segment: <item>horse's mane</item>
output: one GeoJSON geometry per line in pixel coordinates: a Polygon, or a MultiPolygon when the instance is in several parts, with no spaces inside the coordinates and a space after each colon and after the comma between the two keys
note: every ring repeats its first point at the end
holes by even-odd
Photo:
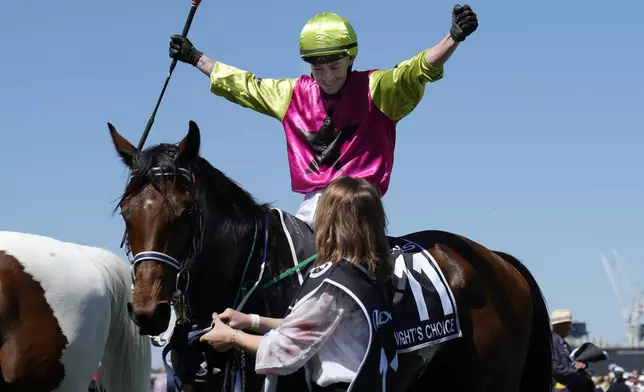
{"type": "MultiPolygon", "coordinates": [[[[126,199],[139,193],[149,184],[154,184],[159,191],[157,178],[151,170],[155,167],[159,167],[177,174],[177,167],[176,160],[178,153],[178,145],[162,143],[139,152],[135,155],[130,171],[130,178],[125,190],[113,212],[117,211],[121,203],[126,199]]],[[[160,192],[164,197],[166,203],[171,206],[169,201],[165,192],[160,192]]]]}
{"type": "Polygon", "coordinates": [[[255,229],[255,221],[261,228],[263,224],[263,215],[270,205],[266,203],[259,204],[252,195],[238,184],[212,165],[202,157],[197,157],[193,165],[201,175],[198,181],[203,181],[203,184],[198,186],[197,200],[201,205],[207,220],[211,216],[209,208],[216,207],[216,214],[220,229],[220,234],[226,234],[233,233],[238,236],[245,234],[255,229]],[[212,199],[214,203],[208,203],[212,199]]]}
{"type": "Polygon", "coordinates": [[[179,145],[162,143],[143,150],[135,155],[131,169],[131,177],[125,191],[121,197],[120,202],[127,198],[136,194],[151,184],[161,193],[168,208],[172,209],[172,203],[167,194],[168,188],[159,186],[164,178],[155,175],[153,169],[158,168],[165,172],[175,173],[174,180],[179,178],[179,168],[190,168],[197,178],[197,192],[196,201],[201,209],[207,223],[211,217],[216,216],[219,235],[232,234],[236,236],[245,234],[255,229],[255,222],[258,218],[260,222],[263,214],[270,205],[257,203],[253,196],[199,155],[190,162],[183,162],[179,156],[179,145]]]}

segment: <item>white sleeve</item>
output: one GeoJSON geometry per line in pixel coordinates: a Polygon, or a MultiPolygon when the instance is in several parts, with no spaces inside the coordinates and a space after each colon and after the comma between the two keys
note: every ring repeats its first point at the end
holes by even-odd
{"type": "Polygon", "coordinates": [[[336,329],[346,311],[345,303],[352,301],[344,291],[332,285],[326,284],[314,294],[302,302],[287,316],[283,320],[280,326],[264,335],[258,348],[255,369],[258,374],[265,374],[286,375],[294,373],[313,357],[336,329]]]}

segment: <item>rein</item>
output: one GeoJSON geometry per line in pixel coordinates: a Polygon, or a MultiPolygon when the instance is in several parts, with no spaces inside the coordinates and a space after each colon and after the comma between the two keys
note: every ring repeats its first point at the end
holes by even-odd
{"type": "Polygon", "coordinates": [[[269,281],[262,286],[262,288],[268,288],[276,284],[282,280],[292,275],[306,266],[316,259],[318,257],[317,253],[299,263],[295,266],[290,268],[269,281]]]}
{"type": "MultiPolygon", "coordinates": [[[[250,252],[243,270],[242,276],[234,302],[236,310],[240,311],[248,299],[261,282],[265,268],[265,264],[267,259],[268,231],[270,212],[266,210],[265,219],[264,242],[264,250],[261,263],[259,276],[249,291],[245,295],[241,302],[237,302],[244,288],[244,281],[248,267],[250,264],[255,246],[257,237],[257,224],[255,224],[255,228],[253,240],[250,252]]],[[[284,279],[294,274],[309,264],[316,259],[318,255],[314,254],[303,261],[276,276],[272,279],[261,286],[264,289],[271,287],[284,279]]]]}
{"type": "Polygon", "coordinates": [[[256,243],[258,228],[257,221],[255,221],[255,227],[252,245],[247,259],[244,268],[238,289],[233,304],[237,304],[232,306],[237,308],[237,310],[241,309],[253,292],[262,278],[267,258],[268,229],[269,214],[267,210],[265,218],[264,239],[264,250],[258,279],[248,292],[247,292],[242,300],[238,303],[239,297],[243,290],[245,277],[249,266],[252,259],[256,243]]]}

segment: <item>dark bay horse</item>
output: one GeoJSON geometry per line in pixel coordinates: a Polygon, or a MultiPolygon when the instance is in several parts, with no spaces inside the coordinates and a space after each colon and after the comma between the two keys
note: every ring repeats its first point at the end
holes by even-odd
{"type": "MultiPolygon", "coordinates": [[[[127,307],[143,334],[156,335],[169,328],[171,302],[185,297],[191,325],[209,323],[212,313],[243,304],[242,311],[281,318],[298,288],[307,268],[294,272],[294,263],[302,262],[302,256],[294,259],[295,247],[312,243],[312,236],[298,226],[288,234],[284,221],[296,221],[292,216],[255,201],[253,197],[200,156],[200,133],[196,123],[190,122],[188,134],[177,144],[161,144],[139,151],[108,124],[115,149],[132,174],[119,205],[125,223],[129,247],[134,256],[135,282],[132,304],[127,307]]],[[[521,391],[552,392],[551,331],[548,310],[538,285],[526,267],[511,255],[490,250],[471,240],[452,233],[428,230],[389,238],[395,255],[391,300],[400,306],[395,319],[414,327],[396,332],[399,349],[399,372],[402,391],[521,391]],[[415,301],[400,301],[413,295],[415,301]]],[[[253,360],[248,360],[245,369],[245,391],[259,391],[263,378],[254,373],[253,360]]]]}

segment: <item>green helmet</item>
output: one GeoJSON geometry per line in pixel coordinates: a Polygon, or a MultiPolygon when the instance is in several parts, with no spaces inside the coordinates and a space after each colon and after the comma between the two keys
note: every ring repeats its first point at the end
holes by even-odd
{"type": "Polygon", "coordinates": [[[357,36],[351,24],[344,18],[334,13],[327,12],[316,15],[309,20],[302,29],[300,36],[300,57],[306,62],[319,64],[335,61],[348,55],[353,57],[357,57],[358,49],[357,36]]]}

